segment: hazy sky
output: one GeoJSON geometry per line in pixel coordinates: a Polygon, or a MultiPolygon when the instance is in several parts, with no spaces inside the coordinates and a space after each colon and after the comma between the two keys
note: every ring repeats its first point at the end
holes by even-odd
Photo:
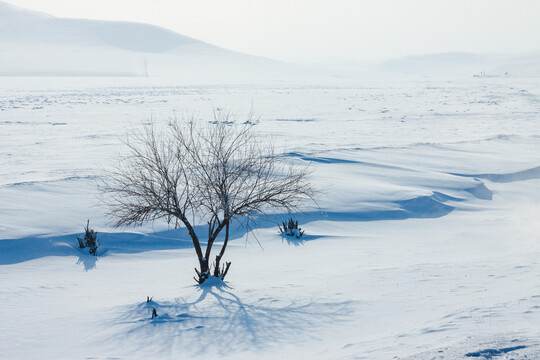
{"type": "Polygon", "coordinates": [[[227,48],[256,55],[292,61],[335,59],[378,59],[416,54],[460,51],[481,53],[486,52],[527,52],[540,50],[540,0],[289,0],[46,0],[6,0],[12,4],[45,12],[56,16],[142,22],[166,27],[179,33],[227,48]]]}

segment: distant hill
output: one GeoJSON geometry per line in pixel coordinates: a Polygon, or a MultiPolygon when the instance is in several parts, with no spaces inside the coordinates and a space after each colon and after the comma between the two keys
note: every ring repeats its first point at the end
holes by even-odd
{"type": "Polygon", "coordinates": [[[132,76],[173,77],[187,81],[250,81],[256,79],[286,79],[292,76],[302,76],[310,72],[298,66],[268,59],[243,54],[228,50],[155,26],[137,23],[58,18],[45,14],[15,7],[0,0],[0,75],[89,76],[132,76]]]}
{"type": "Polygon", "coordinates": [[[506,74],[510,76],[540,76],[540,53],[519,56],[515,55],[493,54],[489,55],[483,54],[461,53],[444,53],[438,54],[411,56],[389,60],[379,65],[379,70],[387,72],[391,72],[418,75],[435,76],[456,76],[467,77],[475,75],[490,76],[505,76],[506,74]]]}
{"type": "Polygon", "coordinates": [[[512,76],[540,76],[540,52],[521,56],[499,55],[485,55],[466,53],[452,53],[412,56],[389,60],[377,65],[352,62],[321,66],[315,71],[301,66],[249,55],[221,48],[156,26],[138,23],[56,18],[50,15],[13,6],[0,0],[0,76],[106,76],[157,77],[177,80],[182,83],[250,83],[258,81],[283,81],[332,79],[338,81],[382,76],[386,74],[408,74],[420,76],[465,77],[482,74],[493,76],[508,74],[512,76]]]}
{"type": "Polygon", "coordinates": [[[15,43],[33,43],[63,45],[111,46],[118,49],[152,53],[168,51],[189,44],[204,44],[203,42],[178,34],[166,29],[150,25],[135,23],[56,18],[52,16],[15,7],[0,1],[0,41],[15,43]]]}

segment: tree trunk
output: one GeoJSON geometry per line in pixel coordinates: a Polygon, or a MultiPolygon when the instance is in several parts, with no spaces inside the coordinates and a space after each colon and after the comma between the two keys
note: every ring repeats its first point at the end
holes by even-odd
{"type": "Polygon", "coordinates": [[[201,285],[208,277],[210,275],[208,263],[208,259],[203,256],[202,251],[198,237],[193,228],[185,216],[181,213],[177,214],[177,216],[182,222],[186,227],[189,233],[199,261],[200,271],[195,268],[198,278],[193,278],[201,285]]]}
{"type": "Polygon", "coordinates": [[[204,258],[199,259],[200,265],[200,272],[196,267],[195,270],[198,278],[193,278],[200,284],[204,283],[204,281],[206,281],[210,275],[210,271],[208,264],[208,259],[204,258]]]}
{"type": "MultiPolygon", "coordinates": [[[[225,232],[225,237],[223,245],[220,252],[216,257],[214,272],[214,276],[216,276],[216,277],[221,275],[223,280],[226,273],[226,271],[221,271],[220,268],[220,262],[223,256],[227,246],[229,238],[229,222],[227,219],[227,222],[225,232]]],[[[227,271],[230,264],[231,263],[227,263],[227,271]]]]}
{"type": "MultiPolygon", "coordinates": [[[[199,277],[194,279],[201,285],[210,275],[210,271],[209,260],[213,243],[223,228],[225,227],[226,230],[224,243],[219,255],[216,258],[214,273],[215,277],[221,276],[222,280],[231,263],[227,263],[227,269],[220,270],[220,261],[225,251],[225,249],[228,243],[229,235],[229,219],[226,219],[212,232],[210,227],[209,232],[209,238],[204,256],[204,258],[197,238],[196,244],[194,239],[194,246],[195,246],[200,265],[200,270],[194,269],[199,277]]],[[[196,238],[194,231],[193,232],[192,239],[196,238]]]]}

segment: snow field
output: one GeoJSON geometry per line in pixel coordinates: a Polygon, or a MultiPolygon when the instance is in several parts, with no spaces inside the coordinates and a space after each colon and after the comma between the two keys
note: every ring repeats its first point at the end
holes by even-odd
{"type": "Polygon", "coordinates": [[[380,359],[469,358],[466,354],[492,349],[521,348],[497,354],[498,358],[534,358],[539,352],[540,267],[539,258],[540,202],[538,160],[540,99],[538,83],[522,79],[490,79],[444,82],[425,80],[383,82],[358,86],[243,86],[175,87],[143,80],[79,79],[78,87],[56,78],[52,84],[28,88],[27,79],[14,78],[0,86],[0,228],[0,316],[4,325],[0,339],[0,359],[142,358],[257,358],[380,359]],[[111,228],[97,203],[93,181],[115,152],[122,151],[120,139],[130,125],[143,126],[152,117],[164,125],[170,116],[195,113],[204,118],[225,105],[242,119],[253,103],[262,135],[272,137],[291,162],[311,162],[314,186],[320,189],[319,206],[296,216],[307,233],[298,241],[280,237],[276,224],[288,215],[277,214],[251,235],[236,228],[225,257],[233,263],[225,286],[198,289],[191,278],[197,260],[184,230],[168,230],[165,223],[121,232],[111,228]],[[98,259],[84,254],[75,245],[88,217],[102,245],[98,259]],[[159,317],[151,321],[151,307],[156,307],[159,317]]]}

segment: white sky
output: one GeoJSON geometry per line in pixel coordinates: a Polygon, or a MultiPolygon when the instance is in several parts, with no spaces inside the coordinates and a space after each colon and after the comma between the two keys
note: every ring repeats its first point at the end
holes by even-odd
{"type": "Polygon", "coordinates": [[[308,61],[348,59],[378,59],[408,55],[458,51],[479,53],[490,52],[528,52],[540,50],[540,0],[257,0],[7,0],[10,4],[45,12],[60,17],[70,17],[141,22],[158,25],[204,41],[237,51],[289,61],[308,61]]]}

